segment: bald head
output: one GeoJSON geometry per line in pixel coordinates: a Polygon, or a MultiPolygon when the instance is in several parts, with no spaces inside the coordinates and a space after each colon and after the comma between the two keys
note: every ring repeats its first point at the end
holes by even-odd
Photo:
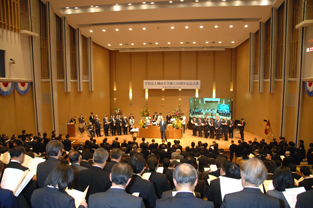
{"type": "Polygon", "coordinates": [[[191,165],[186,163],[185,163],[178,165],[175,169],[173,173],[174,181],[175,186],[178,191],[184,190],[189,191],[193,191],[197,183],[197,177],[198,177],[196,169],[191,165]]]}

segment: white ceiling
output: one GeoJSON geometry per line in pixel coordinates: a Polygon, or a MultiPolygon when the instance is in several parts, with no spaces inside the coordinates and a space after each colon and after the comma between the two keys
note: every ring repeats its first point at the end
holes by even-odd
{"type": "Polygon", "coordinates": [[[266,22],[270,16],[270,11],[272,7],[279,7],[283,0],[228,0],[224,1],[220,0],[194,0],[182,0],[168,1],[161,1],[155,0],[151,5],[151,1],[146,2],[129,0],[68,0],[64,1],[58,0],[50,0],[54,12],[61,16],[65,16],[72,27],[81,29],[82,34],[87,37],[92,37],[93,41],[102,46],[111,50],[133,51],[176,50],[222,50],[225,48],[235,48],[248,38],[250,32],[256,32],[259,27],[259,22],[266,22]],[[184,28],[188,25],[188,29],[184,28]]]}

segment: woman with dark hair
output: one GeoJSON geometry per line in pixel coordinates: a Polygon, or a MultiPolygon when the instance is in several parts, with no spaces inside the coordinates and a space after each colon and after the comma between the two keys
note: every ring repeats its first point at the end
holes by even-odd
{"type": "MultiPolygon", "coordinates": [[[[45,182],[45,187],[35,190],[32,195],[31,200],[32,208],[75,208],[75,202],[73,198],[65,192],[66,188],[72,185],[74,178],[74,172],[71,166],[67,164],[61,163],[54,167],[54,168],[50,173],[47,178],[45,182]]],[[[87,203],[84,201],[80,203],[79,208],[87,208],[87,203]]]]}
{"type": "Polygon", "coordinates": [[[274,171],[273,180],[273,185],[275,189],[276,190],[273,190],[267,191],[267,194],[271,196],[279,199],[280,203],[280,208],[290,208],[290,207],[284,196],[282,192],[285,191],[286,188],[290,188],[294,187],[294,180],[292,176],[291,170],[287,167],[281,166],[274,171]]]}

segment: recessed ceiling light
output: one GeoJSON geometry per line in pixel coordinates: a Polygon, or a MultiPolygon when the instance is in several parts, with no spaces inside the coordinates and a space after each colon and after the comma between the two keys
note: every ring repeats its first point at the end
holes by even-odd
{"type": "Polygon", "coordinates": [[[186,26],[184,27],[187,29],[190,27],[186,26]]]}
{"type": "Polygon", "coordinates": [[[180,2],[184,2],[184,0],[180,0],[180,2]]]}
{"type": "Polygon", "coordinates": [[[206,41],[206,44],[210,43],[208,42],[210,41],[206,41]]]}
{"type": "Polygon", "coordinates": [[[133,4],[132,3],[128,3],[129,6],[133,4]]]}
{"type": "Polygon", "coordinates": [[[196,42],[193,42],[193,44],[196,44],[196,42]]]}
{"type": "Polygon", "coordinates": [[[91,12],[94,12],[94,10],[91,10],[91,12]]]}
{"type": "Polygon", "coordinates": [[[233,25],[228,26],[231,28],[233,28],[233,25]]]}
{"type": "Polygon", "coordinates": [[[94,31],[92,30],[88,30],[92,33],[94,31]]]}
{"type": "Polygon", "coordinates": [[[173,3],[173,1],[169,1],[169,3],[173,3]]]}
{"type": "Polygon", "coordinates": [[[146,4],[146,2],[142,2],[142,4],[146,4]]]}
{"type": "Polygon", "coordinates": [[[174,26],[171,26],[171,29],[174,29],[174,26]]]}
{"type": "Polygon", "coordinates": [[[92,5],[89,7],[93,8],[95,6],[92,5]]]}
{"type": "Polygon", "coordinates": [[[218,25],[215,25],[215,28],[218,28],[218,25]]]}
{"type": "Polygon", "coordinates": [[[171,42],[168,42],[168,44],[171,44],[171,42]]]}
{"type": "Polygon", "coordinates": [[[183,42],[180,42],[180,44],[183,44],[183,42]]]}
{"type": "Polygon", "coordinates": [[[78,9],[78,7],[75,7],[75,9],[78,9]]]}
{"type": "Polygon", "coordinates": [[[103,29],[101,30],[104,32],[107,30],[103,29]]]}
{"type": "Polygon", "coordinates": [[[131,43],[131,45],[134,45],[134,43],[131,43]]]}
{"type": "Polygon", "coordinates": [[[154,43],[157,45],[158,45],[158,42],[154,43]]]}
{"type": "Polygon", "coordinates": [[[223,0],[221,1],[225,1],[227,0],[223,0]]]}
{"type": "Polygon", "coordinates": [[[199,0],[195,0],[195,2],[199,2],[199,0]]]}
{"type": "Polygon", "coordinates": [[[118,6],[118,3],[114,4],[117,6],[118,6]]]}
{"type": "Polygon", "coordinates": [[[108,46],[111,46],[111,44],[108,44],[108,46]]]}
{"type": "Polygon", "coordinates": [[[122,46],[122,43],[118,44],[121,46],[122,46]]]}
{"type": "Polygon", "coordinates": [[[151,2],[151,4],[154,4],[154,2],[151,2]]]}
{"type": "Polygon", "coordinates": [[[146,28],[144,27],[141,29],[146,30],[146,28]]]}
{"type": "Polygon", "coordinates": [[[97,8],[100,6],[95,6],[97,8]]]}
{"type": "Polygon", "coordinates": [[[233,43],[235,43],[235,41],[230,42],[233,43]]]}
{"type": "Polygon", "coordinates": [[[69,9],[69,7],[66,7],[66,9],[69,9]]]}
{"type": "Polygon", "coordinates": [[[200,28],[202,29],[203,27],[201,24],[200,28]]]}
{"type": "Polygon", "coordinates": [[[223,42],[219,41],[219,44],[223,42]]]}
{"type": "Polygon", "coordinates": [[[243,26],[246,28],[249,26],[247,25],[243,26]]]}
{"type": "Polygon", "coordinates": [[[146,43],[143,43],[143,45],[146,45],[146,43]]]}
{"type": "Polygon", "coordinates": [[[132,28],[129,28],[130,31],[132,31],[132,28]]]}
{"type": "Polygon", "coordinates": [[[117,28],[114,30],[119,31],[119,29],[117,28]]]}

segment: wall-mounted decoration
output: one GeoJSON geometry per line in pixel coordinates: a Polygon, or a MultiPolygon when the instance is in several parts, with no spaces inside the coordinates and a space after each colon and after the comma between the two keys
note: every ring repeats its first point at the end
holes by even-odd
{"type": "Polygon", "coordinates": [[[27,93],[28,93],[28,92],[30,88],[30,83],[20,82],[22,83],[15,83],[16,89],[17,90],[19,94],[24,95],[27,93]]]}
{"type": "Polygon", "coordinates": [[[309,96],[313,96],[313,82],[304,82],[305,89],[307,93],[309,96]]]}
{"type": "Polygon", "coordinates": [[[0,82],[0,94],[4,96],[8,96],[9,95],[13,92],[14,88],[14,83],[12,82],[0,82]]]}

